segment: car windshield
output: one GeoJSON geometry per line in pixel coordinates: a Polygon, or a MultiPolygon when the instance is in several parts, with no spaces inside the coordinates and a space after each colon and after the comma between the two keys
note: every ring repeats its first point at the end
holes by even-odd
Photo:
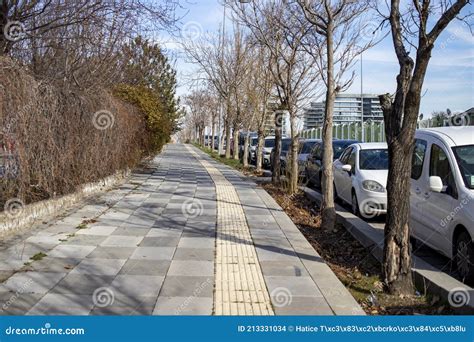
{"type": "Polygon", "coordinates": [[[316,143],[315,141],[313,142],[304,142],[300,152],[302,154],[308,154],[310,153],[312,148],[316,143]]]}
{"type": "Polygon", "coordinates": [[[274,138],[270,138],[272,139],[265,139],[265,143],[264,146],[268,148],[273,148],[274,146],[274,142],[275,142],[274,138]]]}
{"type": "Polygon", "coordinates": [[[453,151],[460,170],[462,176],[466,186],[469,189],[474,189],[474,145],[467,145],[463,146],[453,147],[453,151]]]}
{"type": "Polygon", "coordinates": [[[368,149],[366,150],[360,150],[359,155],[359,168],[362,170],[388,170],[388,149],[368,149]]]}
{"type": "Polygon", "coordinates": [[[256,146],[258,143],[258,138],[253,138],[251,141],[251,146],[256,146]]]}

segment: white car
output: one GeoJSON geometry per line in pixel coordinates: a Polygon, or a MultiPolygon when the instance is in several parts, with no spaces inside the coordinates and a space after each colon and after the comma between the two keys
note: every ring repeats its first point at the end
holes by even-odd
{"type": "Polygon", "coordinates": [[[474,126],[466,127],[446,127],[418,130],[415,136],[415,146],[412,163],[410,205],[411,209],[410,224],[412,236],[450,258],[452,258],[460,276],[467,282],[474,282],[474,250],[473,246],[474,228],[474,126]]]}
{"type": "Polygon", "coordinates": [[[387,206],[387,195],[386,188],[388,173],[388,152],[386,143],[356,143],[347,147],[340,156],[333,164],[334,176],[334,185],[335,197],[351,205],[353,213],[367,218],[371,218],[381,214],[385,214],[387,206]]]}

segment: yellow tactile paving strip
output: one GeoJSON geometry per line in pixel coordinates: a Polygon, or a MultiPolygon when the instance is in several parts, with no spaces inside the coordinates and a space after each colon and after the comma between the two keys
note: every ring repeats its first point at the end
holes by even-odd
{"type": "Polygon", "coordinates": [[[215,281],[214,311],[215,315],[274,315],[269,296],[246,219],[245,214],[234,186],[223,176],[219,170],[206,160],[201,160],[196,152],[187,147],[191,154],[197,158],[210,175],[215,185],[217,197],[217,230],[215,268],[216,272],[215,281]]]}

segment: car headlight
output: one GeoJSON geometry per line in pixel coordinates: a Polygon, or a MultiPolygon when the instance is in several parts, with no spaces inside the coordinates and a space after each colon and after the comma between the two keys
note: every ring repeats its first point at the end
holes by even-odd
{"type": "Polygon", "coordinates": [[[375,181],[369,180],[367,180],[362,182],[362,187],[366,190],[376,192],[385,192],[385,188],[379,183],[375,181]]]}

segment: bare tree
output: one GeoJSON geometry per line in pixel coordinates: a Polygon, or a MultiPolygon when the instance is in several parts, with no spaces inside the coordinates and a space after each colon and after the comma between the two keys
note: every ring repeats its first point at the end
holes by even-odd
{"type": "Polygon", "coordinates": [[[384,114],[385,128],[389,152],[389,169],[387,189],[388,193],[388,206],[385,229],[385,237],[383,271],[384,282],[391,293],[400,294],[411,294],[413,290],[411,267],[409,219],[410,211],[410,179],[414,138],[419,112],[423,83],[434,46],[437,39],[450,23],[461,13],[462,9],[471,2],[467,0],[447,1],[414,0],[405,11],[400,8],[400,0],[391,0],[389,13],[386,17],[390,25],[394,50],[399,63],[399,72],[397,76],[397,87],[395,95],[386,94],[379,96],[384,114]],[[410,49],[416,50],[414,57],[410,56],[410,49]],[[435,12],[439,14],[437,18],[431,18],[435,12]]]}
{"type": "Polygon", "coordinates": [[[223,119],[226,139],[226,149],[225,154],[227,159],[231,157],[231,142],[232,130],[235,116],[232,115],[235,108],[232,107],[233,96],[246,76],[244,58],[246,52],[244,36],[235,28],[231,35],[222,36],[222,34],[216,35],[205,34],[194,40],[187,40],[183,38],[182,45],[188,61],[194,64],[198,67],[191,77],[198,82],[209,82],[217,92],[224,103],[225,110],[223,119]]]}
{"type": "MultiPolygon", "coordinates": [[[[277,124],[281,124],[282,112],[288,112],[290,119],[290,126],[292,142],[291,148],[290,180],[288,190],[291,194],[297,191],[298,181],[298,165],[297,161],[298,139],[297,120],[300,106],[303,101],[311,96],[314,91],[316,81],[320,75],[314,67],[314,60],[309,57],[303,45],[304,38],[308,33],[308,27],[296,19],[286,1],[280,0],[265,1],[261,0],[254,0],[245,6],[241,6],[232,2],[228,2],[237,20],[245,25],[252,33],[255,39],[269,51],[270,63],[269,67],[272,73],[273,82],[276,87],[276,95],[279,103],[275,111],[277,124]]],[[[281,144],[281,137],[277,132],[275,142],[273,172],[273,179],[275,183],[279,183],[280,177],[279,153],[281,144]]]]}
{"type": "Polygon", "coordinates": [[[321,0],[310,1],[304,0],[298,0],[299,5],[303,12],[305,17],[312,25],[314,36],[309,36],[308,44],[320,46],[322,51],[313,55],[317,66],[321,72],[326,87],[325,106],[325,112],[322,132],[323,146],[322,175],[321,186],[323,199],[321,205],[322,225],[326,230],[334,227],[336,217],[334,203],[333,164],[333,155],[332,140],[334,103],[337,94],[345,90],[353,83],[354,73],[347,77],[346,72],[353,66],[353,62],[356,57],[371,45],[370,42],[365,42],[363,46],[358,46],[362,40],[361,17],[369,7],[369,1],[337,0],[339,1],[321,0]]]}

